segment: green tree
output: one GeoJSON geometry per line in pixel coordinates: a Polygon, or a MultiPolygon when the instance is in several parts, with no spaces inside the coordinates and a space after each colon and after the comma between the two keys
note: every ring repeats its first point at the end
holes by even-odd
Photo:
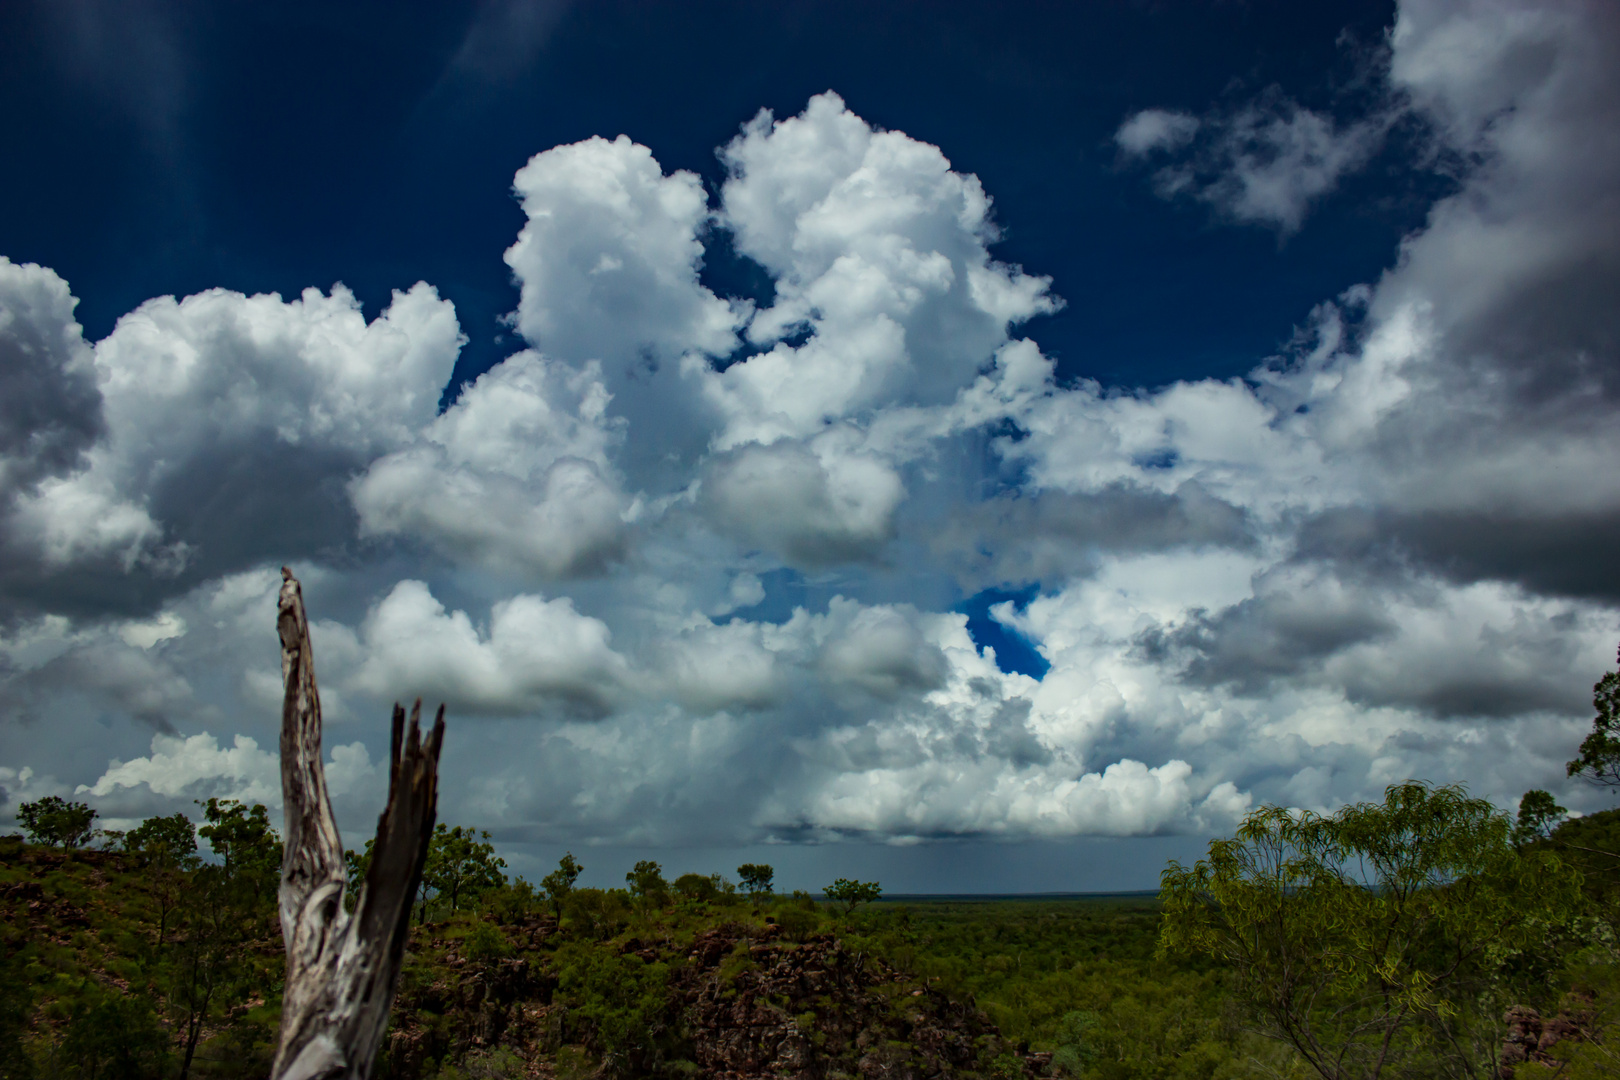
{"type": "Polygon", "coordinates": [[[1487,801],[1468,798],[1462,789],[1410,782],[1388,787],[1384,802],[1351,805],[1328,817],[1266,805],[1248,816],[1233,839],[1212,841],[1208,857],[1190,868],[1172,862],[1162,876],[1161,950],[1167,954],[1209,954],[1233,966],[1239,996],[1268,1034],[1289,1044],[1316,1074],[1329,1080],[1378,1077],[1389,1074],[1478,1075],[1492,1066],[1494,1043],[1478,1035],[1503,1005],[1481,996],[1514,956],[1536,956],[1550,929],[1572,917],[1580,905],[1579,875],[1544,849],[1521,853],[1513,844],[1514,824],[1487,801]]]}
{"type": "Polygon", "coordinates": [[[714,902],[726,895],[729,885],[721,874],[705,875],[693,872],[682,875],[676,879],[672,886],[674,893],[682,899],[697,902],[714,902]]]}
{"type": "Polygon", "coordinates": [[[235,886],[266,896],[273,895],[278,885],[282,852],[281,839],[270,824],[266,807],[261,804],[247,805],[237,800],[212,798],[202,805],[206,823],[197,830],[198,835],[208,840],[212,851],[222,859],[224,877],[235,886]]]}
{"type": "Polygon", "coordinates": [[[133,995],[116,995],[80,1002],[67,1025],[58,1054],[67,1068],[61,1073],[83,1080],[156,1080],[165,1073],[168,1040],[149,1004],[133,995]]]}
{"type": "Polygon", "coordinates": [[[184,813],[176,813],[168,816],[148,818],[138,826],[123,835],[122,844],[124,851],[145,860],[166,859],[182,865],[194,860],[197,849],[197,835],[195,826],[184,813]]]}
{"type": "Polygon", "coordinates": [[[1057,1046],[1052,1058],[1053,1074],[1062,1077],[1081,1078],[1098,1055],[1093,1042],[1092,1030],[1099,1024],[1099,1018],[1095,1012],[1083,1010],[1072,1010],[1062,1015],[1054,1040],[1057,1046]]]}
{"type": "Polygon", "coordinates": [[[22,803],[17,810],[17,818],[31,842],[67,848],[77,848],[87,842],[93,833],[97,812],[84,803],[64,801],[61,797],[52,795],[33,802],[22,803]]]}
{"type": "Polygon", "coordinates": [[[650,860],[640,860],[625,876],[631,894],[645,904],[658,905],[666,902],[669,896],[669,886],[663,877],[660,864],[650,860]]]}
{"type": "Polygon", "coordinates": [[[180,1080],[187,1079],[204,1032],[215,1026],[251,993],[261,989],[253,980],[249,957],[253,940],[271,937],[277,909],[263,888],[262,875],[240,860],[229,869],[225,864],[202,864],[189,874],[177,913],[178,921],[173,946],[163,958],[159,974],[167,1002],[176,1019],[175,1028],[181,1049],[180,1080]]]}
{"type": "Polygon", "coordinates": [[[506,880],[502,872],[506,865],[503,859],[497,857],[488,832],[461,826],[450,828],[441,823],[434,829],[423,871],[423,887],[449,899],[452,913],[458,910],[461,900],[504,885],[506,880]]]}
{"type": "Polygon", "coordinates": [[[1546,838],[1569,811],[1557,804],[1551,794],[1543,790],[1536,789],[1526,792],[1521,799],[1513,835],[1514,843],[1521,846],[1546,838]]]}
{"type": "Polygon", "coordinates": [[[156,947],[160,955],[164,947],[170,922],[190,886],[190,875],[199,865],[195,825],[183,813],[168,816],[147,818],[141,825],[125,834],[122,840],[124,850],[141,863],[140,885],[150,898],[157,913],[156,947]]]}
{"type": "Polygon", "coordinates": [[[1594,686],[1593,704],[1597,713],[1591,732],[1580,745],[1577,757],[1567,763],[1567,774],[1572,777],[1578,776],[1601,786],[1620,786],[1620,671],[1612,671],[1605,674],[1594,686]]]}
{"type": "Polygon", "coordinates": [[[749,894],[750,899],[756,901],[773,893],[774,868],[769,865],[746,863],[736,868],[742,888],[749,894]]]}
{"type": "Polygon", "coordinates": [[[882,891],[878,882],[865,882],[840,878],[823,890],[824,896],[831,902],[845,904],[845,915],[852,913],[855,907],[861,903],[874,902],[880,898],[882,891]]]}
{"type": "Polygon", "coordinates": [[[583,870],[582,866],[569,851],[559,862],[558,868],[541,879],[540,886],[552,907],[557,919],[561,918],[565,901],[572,892],[576,882],[583,870]]]}

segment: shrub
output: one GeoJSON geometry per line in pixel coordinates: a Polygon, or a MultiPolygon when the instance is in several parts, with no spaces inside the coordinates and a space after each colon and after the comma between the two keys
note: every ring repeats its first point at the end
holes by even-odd
{"type": "Polygon", "coordinates": [[[487,962],[503,958],[511,953],[505,938],[495,926],[480,919],[464,939],[462,952],[467,959],[478,962],[487,962]]]}

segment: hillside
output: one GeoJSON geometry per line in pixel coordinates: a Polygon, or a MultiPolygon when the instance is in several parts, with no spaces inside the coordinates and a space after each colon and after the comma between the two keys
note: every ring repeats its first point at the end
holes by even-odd
{"type": "MultiPolygon", "coordinates": [[[[747,899],[726,888],[698,900],[672,891],[638,899],[626,890],[575,889],[559,914],[521,883],[487,891],[471,909],[430,904],[413,936],[379,1076],[400,1078],[602,1076],[1026,1076],[1044,1073],[1065,1013],[1084,1008],[1090,1025],[1111,1029],[1121,1063],[1146,1053],[1179,1057],[1218,1028],[1213,976],[1185,972],[1159,985],[1141,977],[1150,967],[1156,917],[1150,903],[1030,902],[876,905],[842,916],[806,896],[747,899]]],[[[109,852],[57,849],[0,838],[0,920],[4,935],[0,1076],[263,1076],[268,1067],[279,1010],[281,940],[265,883],[204,865],[184,870],[109,852]]]]}
{"type": "MultiPolygon", "coordinates": [[[[486,861],[479,886],[444,887],[417,908],[399,993],[376,1076],[398,1080],[704,1076],[720,1078],[953,1077],[1221,1078],[1305,1074],[1285,1043],[1259,1034],[1264,1017],[1244,1007],[1239,972],[1199,952],[1161,952],[1161,905],[1155,897],[973,900],[914,898],[841,907],[801,894],[748,896],[719,875],[685,874],[667,883],[655,863],[640,864],[625,889],[561,888],[543,894],[486,861]]],[[[275,837],[256,809],[207,807],[222,862],[44,846],[0,837],[0,1080],[249,1078],[267,1076],[279,1017],[283,952],[273,904],[275,837]]],[[[1584,911],[1548,938],[1549,947],[1510,958],[1452,994],[1457,1016],[1476,1047],[1464,1075],[1494,1075],[1498,1059],[1529,1078],[1583,1046],[1594,1063],[1616,999],[1612,962],[1593,934],[1612,925],[1613,831],[1620,812],[1571,821],[1522,851],[1550,850],[1586,870],[1584,911]]]]}

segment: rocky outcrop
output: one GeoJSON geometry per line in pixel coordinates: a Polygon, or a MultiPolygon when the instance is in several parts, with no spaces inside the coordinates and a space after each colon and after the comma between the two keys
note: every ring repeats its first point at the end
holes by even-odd
{"type": "Polygon", "coordinates": [[[1536,1009],[1525,1006],[1515,1006],[1507,1010],[1503,1018],[1507,1028],[1500,1057],[1501,1071],[1506,1080],[1513,1080],[1514,1066],[1528,1062],[1557,1065],[1558,1059],[1553,1052],[1555,1045],[1565,1040],[1584,1041],[1592,1037],[1594,1022],[1591,998],[1577,993],[1566,996],[1564,1007],[1555,1017],[1543,1018],[1536,1009]]]}
{"type": "Polygon", "coordinates": [[[719,927],[698,935],[676,983],[697,1066],[714,1080],[818,1080],[836,1076],[891,1077],[901,1080],[988,1074],[992,1068],[1033,1074],[1034,1059],[1011,1054],[986,1014],[849,949],[829,934],[798,943],[782,940],[773,925],[751,936],[738,927],[719,927]]]}
{"type": "MultiPolygon", "coordinates": [[[[603,947],[669,970],[668,1003],[658,1022],[676,1037],[659,1055],[622,1055],[600,1063],[598,1075],[635,1076],[692,1073],[719,1080],[824,1080],[847,1077],[929,1080],[936,1077],[1037,1076],[1047,1072],[1047,1055],[1019,1054],[1004,1042],[986,1014],[846,946],[832,934],[790,941],[774,926],[728,924],[702,931],[687,944],[632,939],[603,947]]],[[[429,927],[416,946],[433,953],[432,963],[406,968],[381,1075],[409,1080],[432,1074],[438,1062],[490,1061],[505,1053],[500,1076],[553,1077],[566,1043],[590,1042],[590,1027],[558,997],[556,975],[524,958],[469,960],[463,941],[433,937],[429,927]],[[415,982],[412,971],[432,977],[415,982]]],[[[504,939],[518,948],[537,948],[557,930],[548,916],[503,927],[504,939]]]]}
{"type": "MultiPolygon", "coordinates": [[[[510,1046],[535,1067],[527,1071],[532,1076],[550,1075],[540,1062],[562,1040],[560,1022],[567,1012],[552,1002],[557,980],[523,958],[469,959],[462,943],[419,932],[415,946],[442,952],[442,959],[429,967],[407,967],[385,1043],[380,1077],[416,1078],[431,1073],[435,1062],[457,1059],[498,1046],[510,1046]]],[[[535,947],[556,930],[554,919],[535,918],[507,928],[507,938],[535,947]]]]}

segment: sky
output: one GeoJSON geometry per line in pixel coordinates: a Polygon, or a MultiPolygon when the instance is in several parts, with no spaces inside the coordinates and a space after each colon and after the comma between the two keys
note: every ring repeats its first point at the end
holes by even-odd
{"type": "Polygon", "coordinates": [[[1620,638],[1620,304],[1620,10],[1599,0],[1360,3],[487,3],[233,5],[56,0],[0,8],[0,824],[23,802],[53,794],[89,802],[114,829],[218,795],[279,806],[276,596],[282,564],[303,581],[325,711],[328,779],[347,843],[369,837],[385,794],[389,706],[417,696],[448,706],[439,818],[490,830],[512,871],[536,880],[570,849],[603,887],[647,857],[673,874],[768,861],[788,890],[857,876],[901,893],[1143,890],[1264,803],[1328,811],[1408,779],[1460,784],[1510,811],[1530,787],[1588,813],[1613,799],[1564,777],[1620,638]]]}

